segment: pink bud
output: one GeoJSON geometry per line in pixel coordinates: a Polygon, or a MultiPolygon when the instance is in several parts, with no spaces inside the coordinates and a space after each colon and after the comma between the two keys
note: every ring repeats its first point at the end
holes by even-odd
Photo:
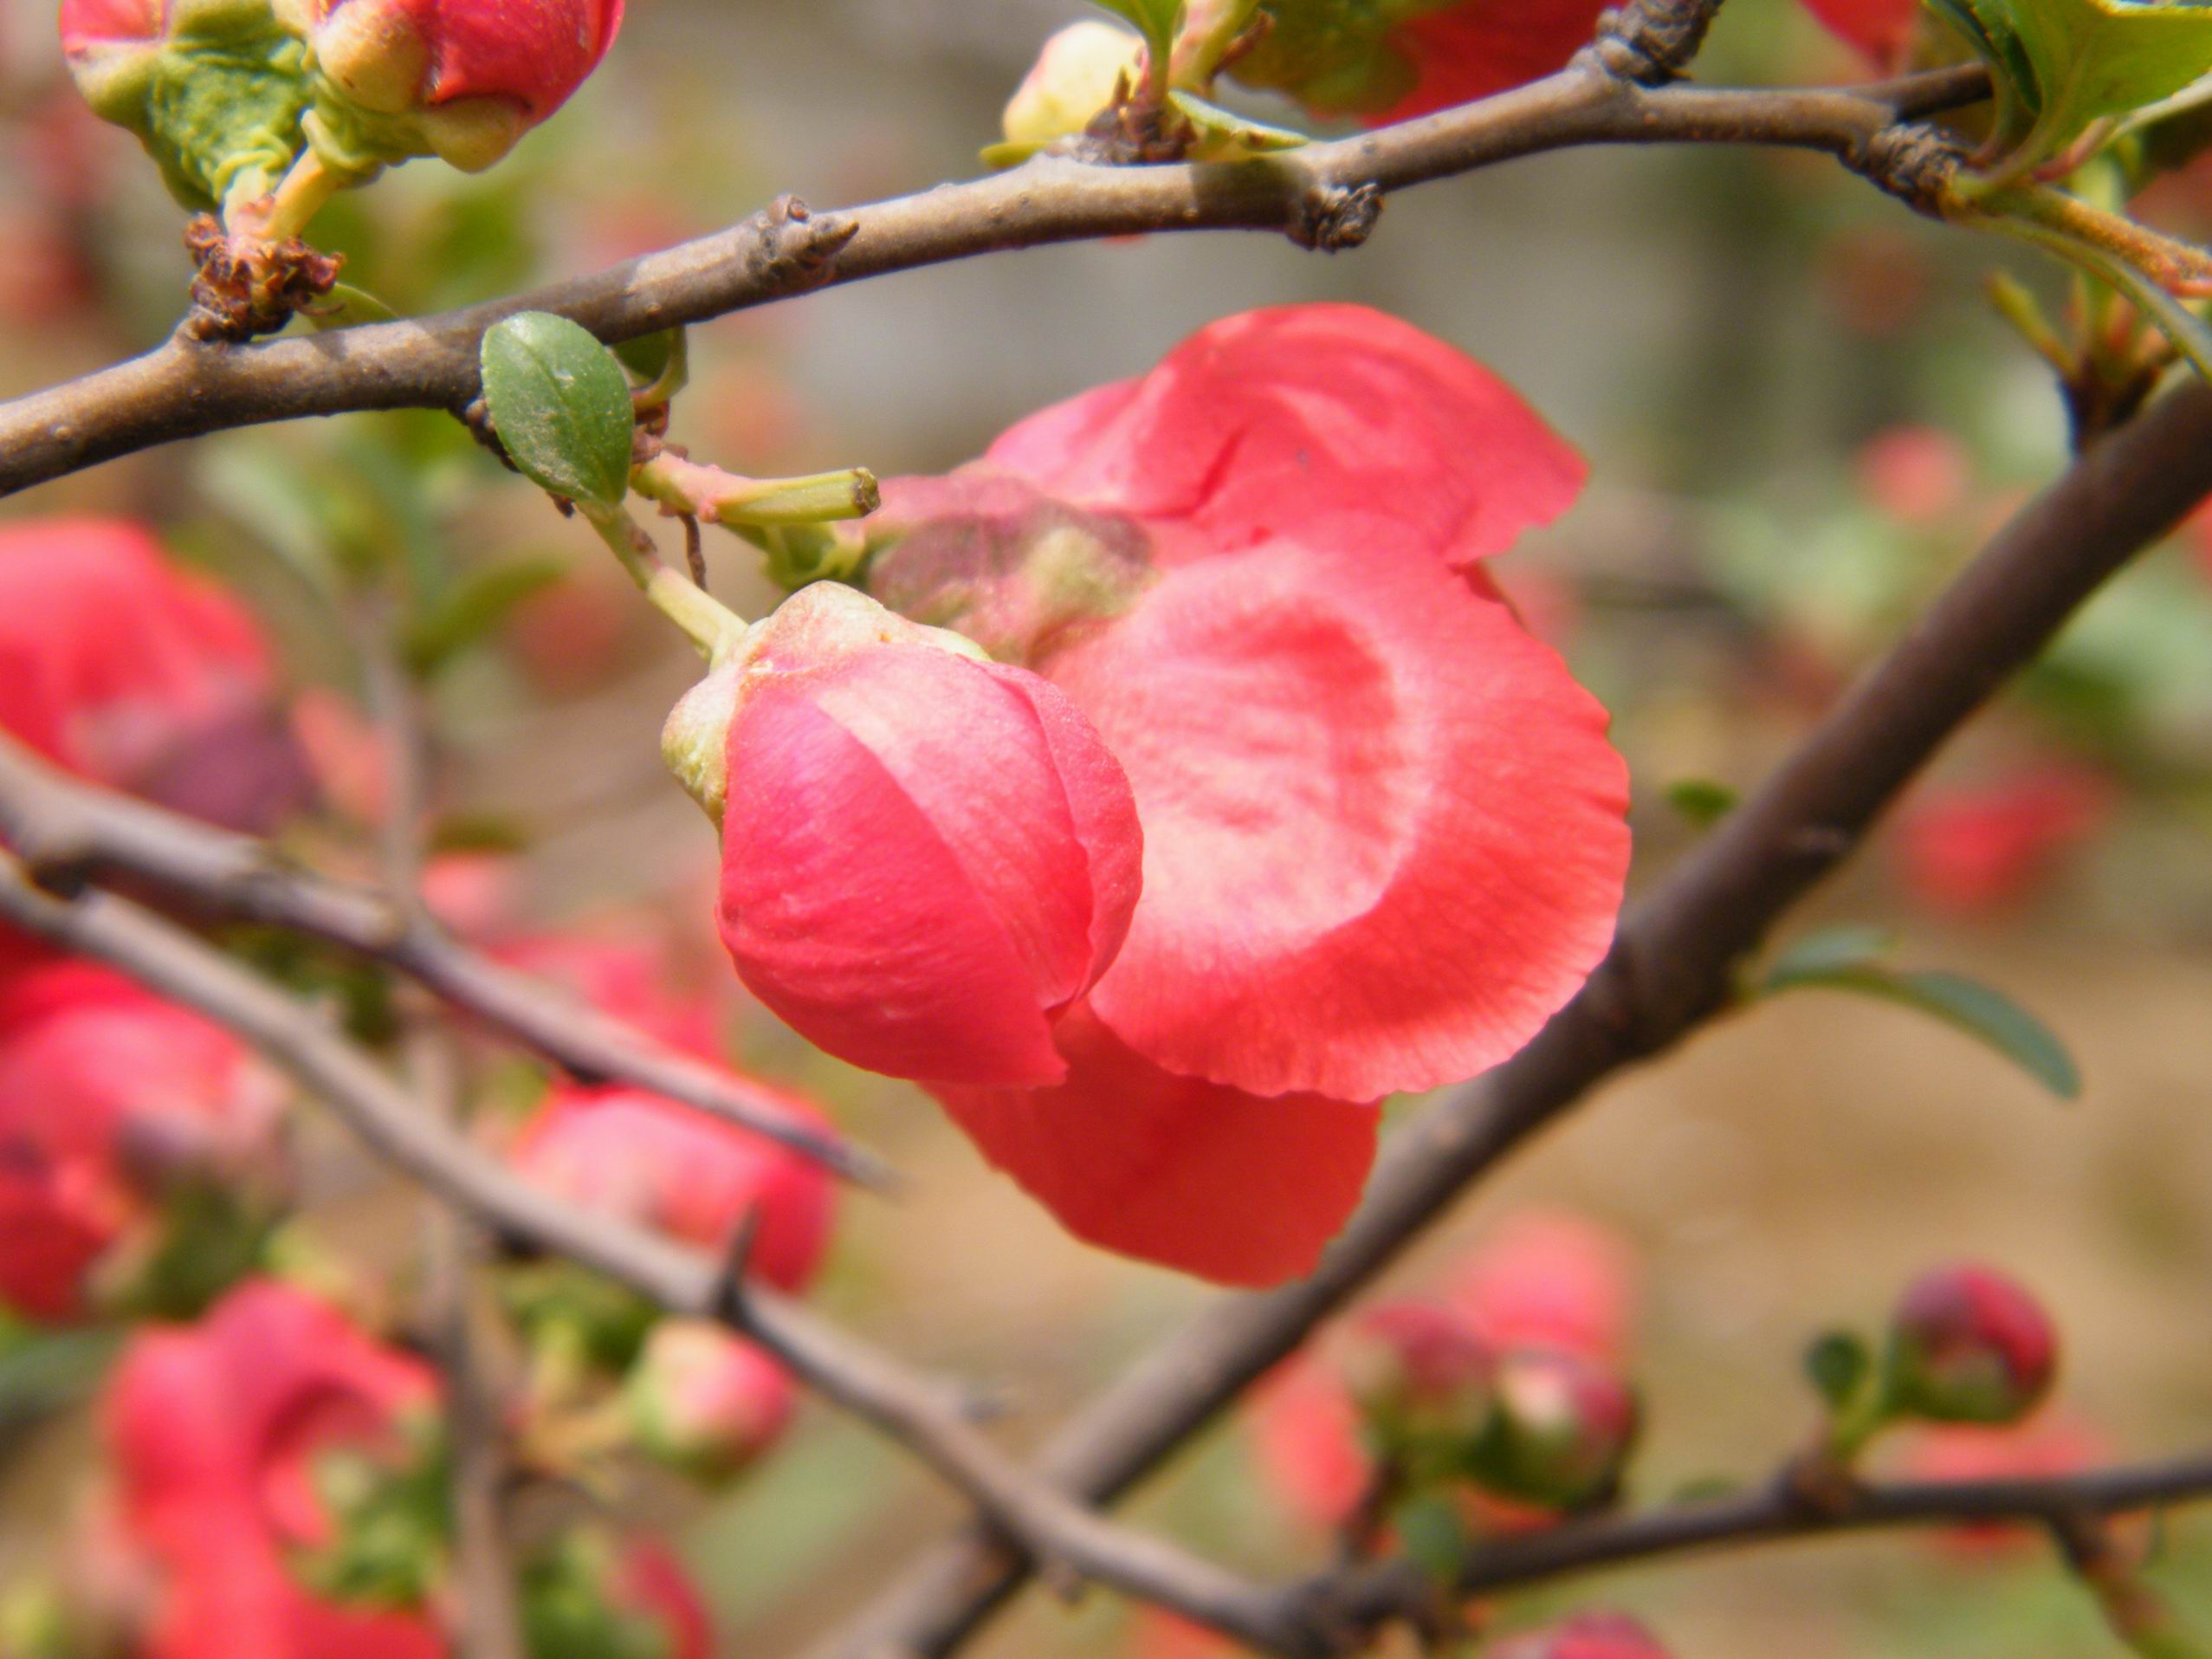
{"type": "Polygon", "coordinates": [[[2110,822],[2118,794],[2110,779],[2086,766],[2053,758],[1972,784],[1934,782],[1916,792],[1898,816],[1895,846],[1899,872],[1915,898],[1933,910],[1960,916],[1993,911],[2027,900],[2062,868],[2066,859],[2110,822]]]}
{"type": "Polygon", "coordinates": [[[1495,1349],[1545,1348],[1571,1351],[1594,1362],[1618,1363],[1627,1352],[1635,1273],[1633,1255],[1623,1239],[1597,1223],[1571,1214],[1532,1212],[1514,1216],[1460,1264],[1451,1282],[1450,1299],[1474,1330],[1495,1349]]]}
{"type": "Polygon", "coordinates": [[[1471,1472],[1479,1485],[1498,1496],[1552,1508],[1572,1509],[1604,1498],[1616,1484],[1635,1439],[1640,1420],[1635,1396],[1625,1382],[1609,1369],[1565,1351],[1530,1349],[1506,1353],[1498,1361],[1497,1377],[1497,1410],[1492,1432],[1475,1455],[1471,1472]]]}
{"type": "Polygon", "coordinates": [[[790,1375],[766,1351],[721,1327],[703,1322],[669,1319],[657,1323],[625,1384],[624,1398],[631,1425],[645,1453],[704,1482],[721,1481],[746,1468],[774,1443],[790,1420],[796,1387],[790,1375]]]}
{"type": "MultiPolygon", "coordinates": [[[[526,1177],[581,1207],[659,1231],[707,1250],[725,1250],[748,1215],[758,1217],[751,1265],[765,1282],[795,1291],[810,1280],[825,1247],[832,1214],[831,1180],[818,1166],[779,1144],[660,1098],[619,1088],[592,1090],[573,1085],[556,1090],[525,1127],[511,1150],[513,1164],[526,1177]]],[[[819,1126],[820,1114],[797,1097],[783,1096],[784,1105],[796,1122],[819,1126]]]]}
{"type": "Polygon", "coordinates": [[[1470,1448],[1490,1424],[1494,1407],[1495,1354],[1452,1310],[1438,1304],[1410,1301],[1376,1307],[1357,1321],[1342,1341],[1336,1360],[1346,1385],[1377,1445],[1394,1457],[1451,1461],[1470,1448]]]}
{"type": "Polygon", "coordinates": [[[1142,836],[1122,768],[1065,697],[1032,673],[986,661],[958,638],[904,622],[853,590],[823,582],[788,599],[676,713],[667,744],[674,764],[723,826],[721,933],[744,982],[778,1015],[825,1051],[871,1071],[945,1083],[995,1085],[1051,1085],[1066,1074],[1051,1027],[1114,960],[1137,896],[1142,836]]]}
{"type": "Polygon", "coordinates": [[[2048,1393],[2057,1369],[2057,1337],[2047,1315],[2034,1295],[2011,1279],[1986,1267],[1960,1266],[1928,1273],[1907,1289],[1892,1318],[1888,1374],[1895,1403],[1905,1414],[1938,1422],[2005,1424],[2025,1417],[2048,1393]]]}
{"type": "Polygon", "coordinates": [[[204,577],[174,564],[145,529],[120,521],[51,518],[0,528],[0,728],[63,767],[108,786],[137,792],[235,828],[266,830],[303,803],[307,789],[304,767],[276,723],[273,657],[258,625],[243,607],[204,577]]]}
{"type": "Polygon", "coordinates": [[[711,1617],[699,1591],[671,1550],[653,1539],[631,1539],[625,1545],[609,1589],[613,1603],[650,1623],[659,1633],[663,1659],[712,1659],[716,1650],[711,1617]]]}
{"type": "Polygon", "coordinates": [[[1485,1651],[1488,1659],[1672,1659],[1667,1650],[1638,1622],[1621,1615],[1602,1612],[1578,1614],[1560,1624],[1517,1635],[1485,1651]]]}
{"type": "Polygon", "coordinates": [[[153,1224],[161,1198],[184,1185],[214,1183],[231,1186],[275,1168],[285,1089],[233,1036],[104,969],[64,961],[0,982],[0,1299],[36,1319],[63,1319],[82,1313],[94,1271],[126,1237],[153,1224]]]}
{"type": "Polygon", "coordinates": [[[412,152],[433,152],[458,166],[475,171],[497,160],[526,131],[559,109],[596,68],[615,37],[623,18],[623,0],[276,0],[279,18],[308,42],[324,96],[318,106],[318,148],[381,147],[388,141],[378,127],[403,117],[412,122],[412,152]],[[348,116],[362,123],[362,134],[341,131],[348,116]]]}

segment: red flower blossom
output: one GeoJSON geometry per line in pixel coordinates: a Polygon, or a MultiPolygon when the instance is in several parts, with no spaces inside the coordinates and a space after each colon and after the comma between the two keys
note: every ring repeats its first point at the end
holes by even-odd
{"type": "Polygon", "coordinates": [[[650,1619],[661,1631],[665,1659],[714,1659],[715,1647],[711,1617],[696,1588],[674,1552],[655,1540],[632,1539],[626,1544],[611,1586],[611,1598],[618,1606],[650,1619]]]}
{"type": "Polygon", "coordinates": [[[2057,1338],[2048,1316],[2034,1295],[2005,1275],[1986,1267],[1963,1266],[1931,1272],[1914,1282],[1903,1295],[1891,1320],[1889,1374],[1898,1404],[1907,1414],[1937,1422],[2007,1424],[2022,1418],[2048,1394],[2057,1367],[2057,1338]]]}
{"type": "Polygon", "coordinates": [[[1053,1211],[1071,1233],[1094,1244],[1232,1284],[1264,1286],[1310,1270],[1360,1195],[1375,1150],[1377,1113],[1371,1108],[1301,1092],[1266,1098],[1161,1070],[1121,1042],[1086,1007],[1063,1019],[1057,1034],[1070,1079],[1056,1088],[989,1090],[934,1085],[932,1091],[989,1159],[1053,1211]]]}
{"type": "Polygon", "coordinates": [[[1932,910],[1959,916],[1986,912],[2023,900],[2057,869],[2066,855],[2092,838],[2109,821],[2115,802],[2114,787],[2099,774],[2069,762],[2037,763],[1974,786],[1931,785],[1919,791],[1899,814],[1895,846],[1901,877],[1912,895],[1932,910]]]}
{"type": "Polygon", "coordinates": [[[173,564],[146,530],[121,521],[56,518],[0,528],[0,727],[49,759],[87,778],[239,829],[266,829],[303,802],[307,779],[275,710],[272,656],[257,624],[238,603],[203,577],[173,564]]]}
{"type": "Polygon", "coordinates": [[[133,1338],[107,1384],[102,1406],[125,1539],[151,1563],[163,1587],[143,1651],[154,1659],[437,1659],[446,1647],[432,1622],[421,1613],[343,1606],[309,1592],[292,1575],[287,1552],[327,1542],[333,1525],[318,1497],[314,1469],[320,1457],[340,1449],[382,1459],[405,1455],[409,1425],[436,1410],[437,1379],[424,1364],[372,1341],[334,1309],[289,1286],[262,1280],[239,1287],[197,1325],[144,1329],[133,1338]]]}
{"type": "Polygon", "coordinates": [[[309,42],[327,95],[369,118],[424,114],[423,146],[457,165],[475,169],[496,160],[527,130],[554,113],[591,75],[611,46],[623,20],[624,0],[277,0],[278,17],[309,42]]]}
{"type": "Polygon", "coordinates": [[[1474,1332],[1495,1349],[1541,1348],[1569,1353],[1594,1362],[1618,1365],[1627,1355],[1635,1280],[1633,1255],[1619,1235],[1591,1221],[1567,1213],[1531,1212],[1510,1217],[1448,1279],[1445,1297],[1474,1332]]]}
{"type": "MultiPolygon", "coordinates": [[[[1319,1125],[1317,1098],[1353,1104],[1473,1075],[1513,1053],[1583,982],[1609,943],[1627,856],[1625,768],[1604,739],[1605,716],[1471,567],[1573,499],[1581,465],[1506,387],[1439,340],[1361,308],[1318,306],[1254,313],[1204,330],[1142,379],[1102,389],[1025,421],[960,474],[891,486],[871,581],[889,602],[1030,661],[1086,715],[1127,772],[1144,826],[1143,891],[1121,952],[1088,1000],[1100,1033],[1062,1044],[1078,1072],[1057,1105],[1109,1099],[1113,1087],[1081,1073],[1137,1062],[1232,1091],[1203,1144],[1216,1167],[1236,1167],[1224,1137],[1267,1121],[1249,1098],[1298,1098],[1303,1134],[1319,1125]]],[[[1213,1274],[1250,1218],[1228,1183],[1205,1207],[1085,1217],[1075,1230],[1132,1254],[1213,1274]]],[[[1344,1106],[1326,1134],[1342,1178],[1299,1184],[1283,1226],[1305,1247],[1244,1262],[1247,1273],[1304,1271],[1347,1213],[1370,1154],[1344,1106]]],[[[1064,1214],[1084,1202],[1045,1136],[1019,1141],[1001,1124],[987,1150],[1064,1214]]],[[[1082,1112],[1084,1157],[1112,1165],[1122,1116],[1106,1106],[1082,1112]]],[[[1243,1157],[1271,1168],[1281,1155],[1261,1131],[1243,1157]]],[[[1148,1111],[1128,1132],[1155,1143],[1161,1119],[1148,1111]]]]}
{"type": "MultiPolygon", "coordinates": [[[[759,1215],[751,1267],[763,1280],[784,1290],[799,1290],[812,1279],[827,1242],[833,1209],[829,1178],[816,1164],[777,1144],[657,1097],[621,1088],[592,1089],[572,1085],[555,1090],[525,1127],[511,1150],[512,1163],[526,1177],[579,1206],[650,1228],[708,1250],[726,1249],[749,1213],[759,1215]]],[[[806,1124],[821,1124],[820,1114],[797,1097],[783,1096],[791,1117],[806,1124]]]]}
{"type": "Polygon", "coordinates": [[[1316,114],[1355,116],[1371,125],[1405,120],[1510,89],[1558,70],[1594,38],[1606,0],[1432,0],[1426,7],[1271,0],[1265,8],[1275,26],[1256,51],[1233,66],[1229,73],[1251,85],[1284,91],[1316,114]]]}
{"type": "Polygon", "coordinates": [[[1806,6],[1825,28],[1855,47],[1880,67],[1892,68],[1902,62],[1914,33],[1919,16],[1919,0],[1804,0],[1806,6]]]}
{"type": "Polygon", "coordinates": [[[119,1246],[153,1226],[163,1196],[189,1180],[235,1182],[271,1162],[285,1093],[281,1084],[230,1034],[142,990],[117,974],[87,964],[58,962],[0,982],[0,1301],[34,1319],[63,1320],[84,1313],[90,1280],[119,1246]]]}
{"type": "Polygon", "coordinates": [[[679,709],[670,725],[670,755],[722,826],[720,930],[742,979],[770,1009],[828,1053],[879,1073],[959,1085],[1047,1085],[1066,1075],[1051,1027],[1115,958],[1135,900],[1141,834],[1122,769],[1064,695],[1027,671],[986,661],[967,643],[902,621],[851,588],[818,583],[789,600],[679,709]]]}
{"type": "MultiPolygon", "coordinates": [[[[1994,1427],[1968,1424],[1929,1425],[1917,1429],[1902,1451],[1901,1467],[1911,1478],[1944,1483],[2066,1477],[2095,1468],[2112,1454],[2109,1438],[2082,1419],[2054,1406],[2017,1425],[1994,1427]]],[[[1991,1522],[1946,1528],[1941,1536],[1951,1551],[1963,1557],[1980,1559],[2036,1551],[2044,1543],[2033,1526],[1991,1522]]]]}

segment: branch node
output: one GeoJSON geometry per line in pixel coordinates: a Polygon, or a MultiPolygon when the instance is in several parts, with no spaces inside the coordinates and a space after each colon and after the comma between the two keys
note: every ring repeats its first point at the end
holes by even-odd
{"type": "Polygon", "coordinates": [[[1286,232],[1297,245],[1311,251],[1335,253],[1358,248],[1370,237],[1385,204],[1383,192],[1373,183],[1351,187],[1332,185],[1316,185],[1303,194],[1297,205],[1296,215],[1286,232]]]}
{"type": "Polygon", "coordinates": [[[833,258],[859,234],[859,221],[844,215],[817,215],[798,197],[787,194],[778,198],[754,217],[760,240],[758,249],[749,263],[754,278],[783,294],[803,293],[829,280],[833,258]]]}
{"type": "Polygon", "coordinates": [[[1883,127],[1842,157],[1846,165],[1920,213],[1942,219],[1945,204],[1964,157],[1957,141],[1949,133],[1925,125],[1905,124],[1883,127]]]}
{"type": "Polygon", "coordinates": [[[1581,62],[1593,62],[1613,79],[1653,88],[1681,78],[1698,52],[1718,7],[1718,0],[1631,0],[1629,4],[1609,10],[1601,16],[1597,37],[1581,56],[1581,62]]]}

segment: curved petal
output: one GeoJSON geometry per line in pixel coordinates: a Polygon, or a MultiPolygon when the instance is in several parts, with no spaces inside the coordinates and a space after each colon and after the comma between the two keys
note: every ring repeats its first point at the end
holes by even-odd
{"type": "Polygon", "coordinates": [[[1373,125],[1407,120],[1524,85],[1564,68],[1575,53],[1595,38],[1600,16],[1612,0],[1518,0],[1505,5],[1493,0],[1465,0],[1408,19],[1392,32],[1392,46],[1412,64],[1417,79],[1412,91],[1374,120],[1373,125]]]}
{"type": "Polygon", "coordinates": [[[1344,554],[1323,554],[1284,541],[1176,569],[1120,621],[1045,664],[1122,761],[1145,826],[1144,891],[1122,954],[1092,993],[1092,1008],[1126,1043],[1161,1066],[1261,1094],[1305,1089],[1339,1098],[1369,1098],[1471,1077],[1513,1053],[1578,989],[1609,945],[1628,864],[1626,767],[1606,739],[1606,712],[1503,606],[1429,568],[1358,556],[1360,525],[1323,527],[1344,554]]]}
{"type": "Polygon", "coordinates": [[[1404,540],[1457,567],[1501,552],[1573,504],[1587,474],[1583,462],[1506,384],[1463,353],[1411,325],[1359,305],[1310,304],[1257,310],[1224,320],[1194,334],[1142,379],[1101,388],[1021,422],[990,448],[983,464],[1025,477],[1067,502],[1095,511],[1127,513],[1190,533],[1182,548],[1163,548],[1163,559],[1239,549],[1280,534],[1299,534],[1313,519],[1357,512],[1400,524],[1404,540]]]}
{"type": "Polygon", "coordinates": [[[1070,1233],[1102,1247],[1224,1283],[1258,1287],[1308,1273],[1357,1203],[1375,1151],[1378,1113],[1373,1107],[1301,1093],[1265,1099],[1162,1071],[1128,1048],[1080,1005],[1061,1022],[1057,1034],[1070,1069],[1067,1081],[1057,1088],[1020,1091],[934,1087],[932,1092],[991,1161],[1052,1211],[1070,1233]]]}

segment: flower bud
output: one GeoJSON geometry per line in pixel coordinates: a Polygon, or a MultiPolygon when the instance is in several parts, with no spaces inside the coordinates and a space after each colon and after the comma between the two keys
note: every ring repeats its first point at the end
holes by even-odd
{"type": "Polygon", "coordinates": [[[1559,1624],[1519,1634],[1487,1650],[1488,1659],[1672,1659],[1666,1649],[1638,1622],[1620,1614],[1597,1612],[1578,1615],[1559,1624]]]}
{"type": "Polygon", "coordinates": [[[623,0],[274,0],[278,19],[307,45],[315,104],[305,124],[307,136],[325,165],[342,174],[361,175],[411,156],[433,154],[466,171],[479,171],[501,158],[525,132],[555,112],[593,71],[611,45],[623,19],[623,0]]]}
{"type": "Polygon", "coordinates": [[[237,187],[255,195],[274,185],[298,152],[300,120],[309,100],[300,46],[272,17],[268,0],[64,0],[59,13],[61,40],[69,69],[87,104],[102,118],[133,132],[157,162],[171,192],[191,207],[214,208],[237,187]]]}
{"type": "Polygon", "coordinates": [[[1042,146],[1083,133],[1093,118],[1113,106],[1118,94],[1138,83],[1145,51],[1142,41],[1128,31],[1096,19],[1070,23],[1051,36],[1004,111],[1003,131],[1009,144],[1042,146]]]}
{"type": "Polygon", "coordinates": [[[719,1326],[701,1321],[668,1319],[656,1326],[624,1386],[624,1405],[640,1448],[649,1455],[704,1483],[719,1482],[744,1470],[774,1443],[789,1421],[796,1388],[789,1374],[762,1350],[719,1326]]]}
{"type": "Polygon", "coordinates": [[[1339,1371],[1377,1449],[1388,1459],[1428,1466],[1453,1461],[1489,1428],[1495,1404],[1495,1355],[1452,1311],[1437,1304],[1407,1302],[1378,1307],[1356,1322],[1337,1356],[1339,1371]]]}
{"type": "Polygon", "coordinates": [[[225,1240],[241,1226],[253,1234],[272,1208],[285,1087],[230,1034],[103,969],[65,961],[22,974],[0,988],[0,1301],[36,1319],[65,1320],[139,1286],[117,1283],[119,1266],[150,1267],[162,1255],[196,1257],[203,1267],[238,1257],[225,1240]],[[165,1201],[188,1192],[217,1196],[217,1203],[178,1204],[175,1224],[164,1213],[165,1201]]]}
{"type": "Polygon", "coordinates": [[[1556,1509],[1572,1509],[1605,1498],[1617,1483],[1640,1427],[1634,1393],[1613,1371],[1581,1357],[1556,1350],[1525,1349],[1504,1354],[1497,1363],[1497,1413],[1490,1432],[1471,1458],[1469,1472],[1479,1485],[1498,1496],[1556,1509]]]}
{"type": "Polygon", "coordinates": [[[1909,1286],[1892,1318],[1887,1377],[1892,1403],[1900,1413],[1937,1422],[2007,1424],[2026,1416],[2047,1395],[2056,1371],[2057,1338],[2047,1315],[2034,1296],[2011,1279],[1988,1268],[1965,1265],[1930,1273],[1909,1286]]]}
{"type": "Polygon", "coordinates": [[[801,591],[747,635],[672,716],[663,744],[674,768],[722,827],[720,931],[742,979],[770,1009],[825,1051],[869,1070],[935,1082],[1005,1086],[1053,1085],[1067,1074],[1051,1027],[1110,964],[1128,928],[1140,883],[1141,836],[1127,778],[1096,733],[1061,693],[1029,671],[990,662],[960,637],[906,622],[852,589],[823,582],[801,591]]]}

